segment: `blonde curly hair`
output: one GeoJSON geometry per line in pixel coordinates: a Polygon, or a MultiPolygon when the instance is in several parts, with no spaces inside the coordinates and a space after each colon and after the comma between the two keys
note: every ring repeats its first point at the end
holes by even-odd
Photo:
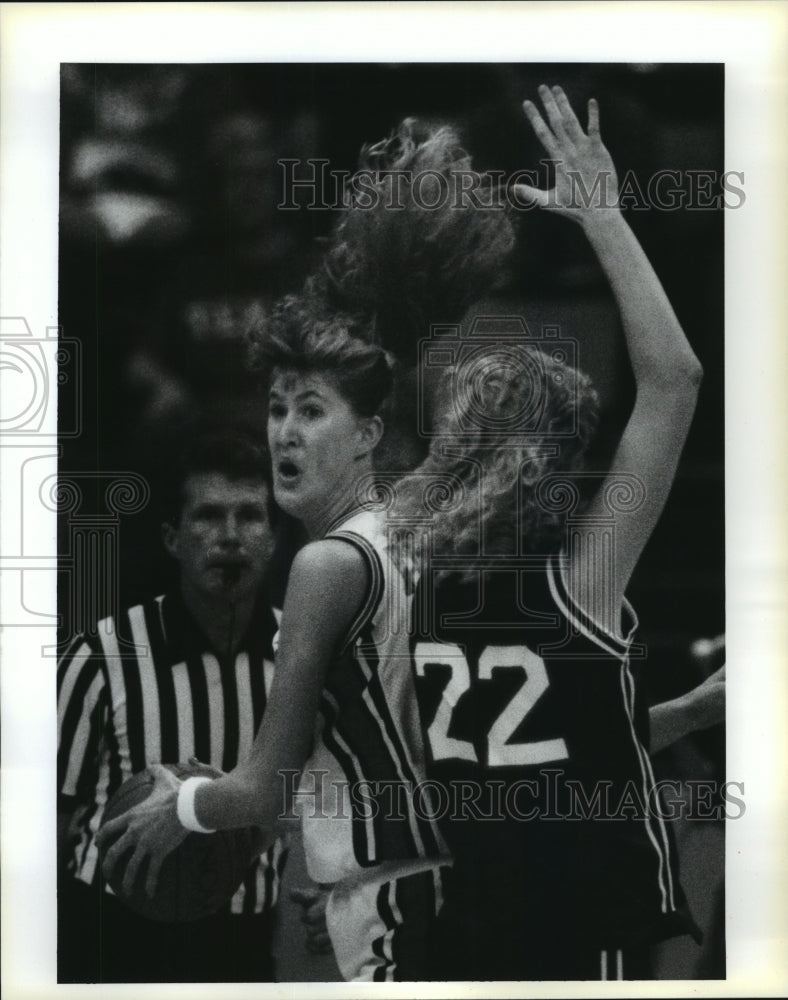
{"type": "Polygon", "coordinates": [[[358,170],[350,179],[345,190],[345,209],[327,247],[320,270],[308,281],[308,291],[328,309],[356,316],[366,322],[375,339],[407,366],[418,364],[417,343],[430,335],[431,325],[458,323],[470,306],[503,282],[517,241],[510,213],[495,199],[483,195],[492,191],[490,177],[472,170],[470,157],[461,147],[455,130],[449,125],[430,125],[411,118],[403,120],[391,137],[362,149],[358,170]],[[475,196],[467,194],[472,185],[475,196]]]}
{"type": "MultiPolygon", "coordinates": [[[[550,474],[579,471],[598,424],[598,397],[587,375],[558,361],[532,344],[507,345],[497,358],[495,346],[486,351],[488,365],[481,387],[468,378],[470,363],[456,365],[444,375],[438,394],[436,430],[428,456],[418,468],[398,481],[392,515],[399,521],[430,520],[432,554],[439,556],[497,557],[515,553],[544,553],[558,547],[563,536],[564,514],[539,501],[538,486],[550,474]]],[[[394,554],[407,573],[420,567],[407,564],[417,558],[410,547],[394,554]]],[[[459,559],[457,568],[439,572],[437,578],[453,574],[468,579],[472,573],[459,559]]]]}

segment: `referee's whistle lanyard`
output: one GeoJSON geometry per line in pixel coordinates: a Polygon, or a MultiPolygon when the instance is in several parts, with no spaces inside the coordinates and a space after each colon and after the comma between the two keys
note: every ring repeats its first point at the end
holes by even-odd
{"type": "Polygon", "coordinates": [[[234,650],[234,644],[236,617],[236,605],[231,603],[228,630],[228,635],[226,647],[224,654],[225,665],[228,669],[232,669],[234,662],[235,655],[234,650]]]}

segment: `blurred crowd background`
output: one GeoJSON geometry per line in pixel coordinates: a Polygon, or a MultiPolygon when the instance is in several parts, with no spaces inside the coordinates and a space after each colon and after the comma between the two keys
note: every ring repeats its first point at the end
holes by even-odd
{"type": "MultiPolygon", "coordinates": [[[[477,169],[537,169],[544,155],[520,108],[541,82],[561,83],[584,122],[586,100],[593,95],[600,103],[602,134],[622,178],[631,171],[644,188],[657,170],[679,171],[685,189],[694,170],[719,178],[723,171],[724,78],[722,65],[432,64],[352,65],[290,63],[279,65],[62,65],[61,89],[59,322],[64,336],[81,342],[80,392],[60,394],[61,420],[69,425],[80,407],[83,431],[62,443],[61,474],[134,471],[154,485],[194,422],[227,419],[264,430],[264,413],[244,363],[243,334],[279,296],[300,289],[341,210],[310,210],[311,193],[298,188],[295,211],[277,208],[285,196],[283,159],[327,159],[331,171],[353,172],[361,146],[387,136],[404,116],[455,123],[477,169]]],[[[694,639],[724,632],[723,209],[681,207],[671,211],[647,205],[628,208],[627,216],[656,269],[706,373],[698,410],[670,502],[632,581],[630,594],[649,653],[644,672],[653,701],[673,696],[697,683],[703,672],[689,650],[694,639]]],[[[613,439],[632,402],[632,385],[611,293],[576,225],[554,216],[526,210],[519,215],[519,250],[510,289],[496,307],[523,316],[532,330],[551,324],[580,343],[580,365],[594,377],[603,402],[602,438],[613,439]]],[[[169,578],[160,548],[158,515],[154,503],[119,520],[119,592],[111,598],[125,605],[162,590],[169,578]]],[[[723,735],[713,729],[695,741],[699,756],[689,764],[717,774],[724,758],[723,735]]],[[[71,633],[71,574],[63,572],[60,593],[64,637],[71,633]]],[[[61,551],[68,556],[69,516],[61,524],[61,551]]],[[[95,616],[112,612],[97,588],[95,616]]]]}

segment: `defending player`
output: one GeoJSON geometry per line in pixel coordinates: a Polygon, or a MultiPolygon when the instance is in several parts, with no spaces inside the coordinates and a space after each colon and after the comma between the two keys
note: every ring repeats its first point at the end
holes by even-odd
{"type": "Polygon", "coordinates": [[[596,397],[586,377],[529,345],[507,346],[496,367],[491,349],[486,380],[474,398],[447,391],[440,433],[418,475],[400,484],[400,515],[423,516],[424,475],[443,476],[460,499],[432,521],[431,559],[423,566],[415,597],[414,662],[428,750],[430,777],[438,782],[435,808],[456,863],[432,947],[431,979],[604,979],[649,977],[648,945],[667,936],[696,931],[676,877],[675,855],[646,750],[648,713],[639,698],[630,661],[636,617],[624,594],[635,565],[664,507],[693,413],[702,372],[653,270],[619,210],[579,196],[578,177],[587,193],[605,176],[609,199],[617,193],[614,165],[600,138],[597,105],[590,101],[588,131],[583,131],[561,88],[541,88],[547,122],[529,101],[525,113],[556,167],[556,185],[550,192],[519,184],[514,193],[580,223],[610,282],[620,311],[637,388],[636,402],[610,465],[580,509],[571,509],[584,480],[576,476],[596,420],[596,397]],[[524,417],[537,397],[545,405],[538,426],[528,426],[524,417]]]}

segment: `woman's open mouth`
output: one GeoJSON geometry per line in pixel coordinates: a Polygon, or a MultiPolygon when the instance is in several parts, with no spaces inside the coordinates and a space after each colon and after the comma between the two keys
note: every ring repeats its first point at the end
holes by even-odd
{"type": "Polygon", "coordinates": [[[299,476],[301,471],[297,465],[291,459],[284,459],[277,463],[277,474],[278,478],[283,484],[288,485],[295,483],[299,476]]]}

